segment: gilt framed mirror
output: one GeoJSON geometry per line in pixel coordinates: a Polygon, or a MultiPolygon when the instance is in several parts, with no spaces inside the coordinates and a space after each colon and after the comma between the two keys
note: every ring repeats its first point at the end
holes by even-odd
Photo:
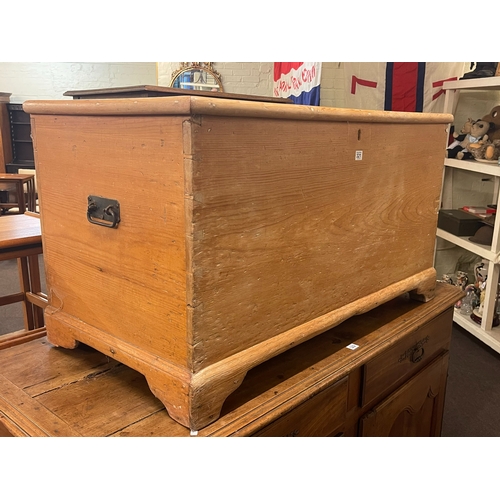
{"type": "Polygon", "coordinates": [[[189,90],[197,90],[219,92],[224,92],[220,75],[213,67],[213,62],[183,62],[178,70],[174,71],[172,75],[172,79],[170,85],[171,87],[189,90]]]}

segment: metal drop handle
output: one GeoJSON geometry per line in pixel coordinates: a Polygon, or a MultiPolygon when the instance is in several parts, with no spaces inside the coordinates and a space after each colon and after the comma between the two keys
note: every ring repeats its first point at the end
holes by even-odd
{"type": "Polygon", "coordinates": [[[116,228],[120,221],[120,206],[118,201],[91,195],[89,195],[88,198],[87,215],[87,219],[90,223],[109,228],[116,228]]]}

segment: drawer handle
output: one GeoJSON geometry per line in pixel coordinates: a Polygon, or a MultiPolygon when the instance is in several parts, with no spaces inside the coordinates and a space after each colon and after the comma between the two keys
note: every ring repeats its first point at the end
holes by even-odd
{"type": "Polygon", "coordinates": [[[90,223],[110,228],[116,228],[120,220],[120,206],[118,201],[95,196],[88,196],[87,218],[90,223]]]}
{"type": "Polygon", "coordinates": [[[424,354],[424,350],[423,345],[429,341],[429,336],[424,337],[411,347],[407,349],[404,353],[399,356],[398,362],[403,362],[408,359],[413,363],[417,363],[423,358],[424,354]]]}
{"type": "Polygon", "coordinates": [[[424,356],[424,352],[425,352],[423,347],[420,347],[420,348],[413,350],[411,354],[410,361],[413,363],[417,363],[422,360],[424,356]]]}

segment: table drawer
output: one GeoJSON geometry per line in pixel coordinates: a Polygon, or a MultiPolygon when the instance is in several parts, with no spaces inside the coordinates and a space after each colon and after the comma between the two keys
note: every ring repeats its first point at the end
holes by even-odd
{"type": "Polygon", "coordinates": [[[449,354],[445,353],[436,358],[417,374],[398,388],[380,403],[368,411],[365,416],[360,419],[360,437],[438,437],[441,433],[449,354]]]}
{"type": "Polygon", "coordinates": [[[5,437],[9,437],[20,436],[25,435],[4,413],[0,411],[0,438],[5,437]]]}
{"type": "Polygon", "coordinates": [[[346,377],[327,388],[276,420],[254,435],[262,437],[324,437],[340,431],[343,427],[345,422],[346,413],[348,378],[346,377]]]}
{"type": "Polygon", "coordinates": [[[362,408],[376,399],[387,394],[396,387],[407,380],[440,353],[449,349],[453,317],[453,309],[451,308],[411,334],[388,348],[365,364],[364,371],[362,397],[362,408]]]}

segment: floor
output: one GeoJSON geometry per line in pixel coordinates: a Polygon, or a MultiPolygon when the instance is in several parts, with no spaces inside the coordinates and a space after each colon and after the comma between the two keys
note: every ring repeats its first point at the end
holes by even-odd
{"type": "Polygon", "coordinates": [[[446,437],[487,437],[500,436],[500,354],[487,346],[461,327],[454,325],[450,353],[450,358],[442,435],[446,437]]]}

